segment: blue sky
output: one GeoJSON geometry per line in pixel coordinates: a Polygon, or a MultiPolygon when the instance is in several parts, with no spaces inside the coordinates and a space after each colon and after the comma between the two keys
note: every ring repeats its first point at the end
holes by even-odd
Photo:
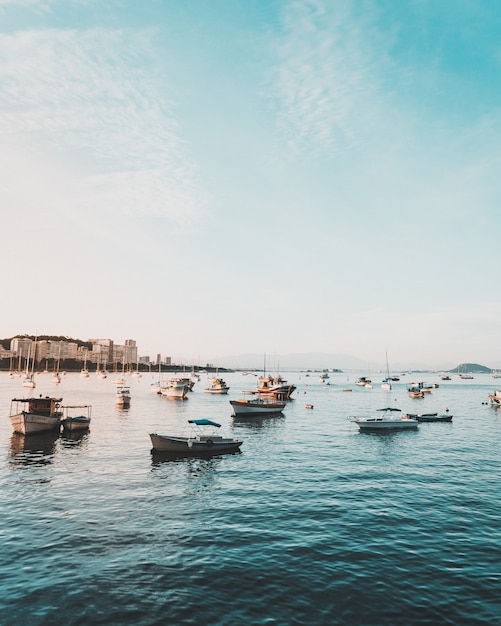
{"type": "Polygon", "coordinates": [[[467,360],[501,368],[498,228],[500,224],[501,4],[490,1],[362,0],[240,1],[0,0],[0,202],[2,219],[3,287],[2,337],[24,332],[137,340],[141,354],[168,354],[178,361],[215,362],[226,355],[316,352],[352,355],[376,367],[384,365],[387,350],[392,364],[446,368],[467,360]]]}

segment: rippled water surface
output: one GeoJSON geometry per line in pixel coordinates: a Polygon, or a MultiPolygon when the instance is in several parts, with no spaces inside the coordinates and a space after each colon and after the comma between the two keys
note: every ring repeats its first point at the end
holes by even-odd
{"type": "Polygon", "coordinates": [[[149,392],[153,377],[130,378],[132,405],[126,412],[115,408],[113,376],[104,380],[67,373],[59,387],[53,387],[49,374],[38,374],[36,393],[62,396],[65,403],[89,402],[94,406],[91,430],[79,439],[60,436],[14,436],[8,419],[11,398],[27,394],[20,381],[0,372],[0,400],[4,416],[0,421],[1,499],[0,621],[3,625],[74,624],[220,624],[361,624],[501,624],[501,590],[500,439],[501,413],[484,404],[497,382],[487,375],[441,382],[436,374],[426,376],[441,385],[422,400],[410,400],[405,392],[409,374],[389,392],[381,390],[375,376],[372,391],[354,386],[355,374],[331,374],[330,385],[321,384],[317,374],[287,373],[287,379],[299,387],[281,417],[233,420],[228,402],[256,386],[256,377],[233,373],[223,376],[231,388],[228,397],[202,393],[208,381],[204,376],[186,401],[170,401],[149,392]],[[242,453],[209,458],[168,460],[151,454],[149,432],[181,432],[191,417],[208,417],[222,423],[225,431],[243,439],[242,453]],[[453,423],[420,424],[419,431],[362,435],[348,417],[369,414],[388,405],[416,413],[451,410],[453,423]]]}

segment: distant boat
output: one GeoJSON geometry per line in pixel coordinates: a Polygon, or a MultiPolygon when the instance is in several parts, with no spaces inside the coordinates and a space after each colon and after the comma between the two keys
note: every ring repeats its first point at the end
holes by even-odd
{"type": "Polygon", "coordinates": [[[32,345],[29,346],[28,357],[26,364],[26,368],[25,377],[22,384],[23,388],[30,388],[32,389],[36,387],[36,384],[34,378],[34,363],[35,365],[37,339],[35,337],[34,345],[33,356],[31,356],[32,350],[31,351],[32,345]],[[30,369],[30,357],[31,359],[31,372],[30,369]]]}
{"type": "Polygon", "coordinates": [[[131,402],[130,389],[128,386],[118,385],[116,391],[116,398],[115,405],[120,408],[129,408],[131,402]]]}
{"type": "Polygon", "coordinates": [[[29,398],[14,398],[11,402],[11,407],[10,418],[14,432],[26,435],[36,433],[40,433],[53,430],[60,427],[62,412],[60,409],[60,404],[62,398],[47,397],[29,398]]]}
{"type": "Polygon", "coordinates": [[[370,378],[363,376],[355,380],[355,384],[358,386],[362,386],[365,387],[370,385],[372,388],[372,382],[370,378]]]}
{"type": "Polygon", "coordinates": [[[221,394],[227,394],[230,388],[222,378],[213,379],[210,387],[204,389],[204,393],[221,394]]]}
{"type": "Polygon", "coordinates": [[[493,406],[501,406],[501,390],[495,390],[493,393],[488,395],[489,403],[493,406]]]}
{"type": "Polygon", "coordinates": [[[73,432],[86,430],[89,428],[91,420],[91,405],[67,405],[63,407],[63,418],[61,422],[63,429],[73,432]],[[75,415],[75,411],[80,414],[75,415]]]}
{"type": "Polygon", "coordinates": [[[423,398],[424,396],[424,391],[421,389],[417,387],[410,387],[408,390],[408,394],[410,398],[423,398]]]}
{"type": "Polygon", "coordinates": [[[203,418],[199,419],[187,420],[192,427],[192,432],[190,436],[174,435],[161,435],[151,432],[150,437],[154,452],[162,452],[189,455],[219,454],[239,451],[242,441],[227,437],[218,434],[216,429],[221,428],[220,424],[211,420],[203,418]]]}
{"type": "Polygon", "coordinates": [[[381,387],[382,389],[387,391],[391,391],[392,387],[390,382],[391,380],[389,372],[388,357],[386,351],[386,370],[387,374],[386,378],[382,381],[381,387]]]}

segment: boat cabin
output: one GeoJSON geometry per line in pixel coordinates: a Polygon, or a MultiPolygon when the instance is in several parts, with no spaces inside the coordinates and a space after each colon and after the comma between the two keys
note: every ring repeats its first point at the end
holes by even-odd
{"type": "Polygon", "coordinates": [[[55,398],[47,396],[44,397],[41,396],[37,397],[16,399],[15,397],[12,402],[28,404],[27,412],[39,415],[51,416],[58,412],[62,398],[55,398]]]}

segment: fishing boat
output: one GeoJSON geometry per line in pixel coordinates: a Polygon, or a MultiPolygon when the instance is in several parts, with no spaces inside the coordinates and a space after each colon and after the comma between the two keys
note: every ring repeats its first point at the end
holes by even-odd
{"type": "Polygon", "coordinates": [[[130,391],[130,387],[121,385],[116,387],[116,398],[115,405],[120,408],[129,408],[131,400],[130,391]]]}
{"type": "Polygon", "coordinates": [[[61,422],[63,429],[71,432],[87,430],[90,426],[91,418],[91,405],[66,405],[63,407],[63,418],[61,422]]]}
{"type": "Polygon", "coordinates": [[[230,400],[230,404],[232,407],[232,416],[238,416],[265,415],[276,415],[282,413],[286,405],[286,401],[271,401],[260,398],[250,399],[230,400]]]}
{"type": "Polygon", "coordinates": [[[167,381],[162,383],[160,387],[160,392],[163,397],[179,399],[186,399],[188,394],[189,388],[182,379],[178,378],[172,378],[167,381]]]}
{"type": "Polygon", "coordinates": [[[263,376],[259,378],[259,383],[257,389],[257,394],[268,396],[272,396],[277,400],[281,401],[290,399],[292,394],[296,389],[296,385],[290,384],[279,375],[277,376],[263,376]]]}
{"type": "Polygon", "coordinates": [[[242,441],[220,435],[217,431],[222,425],[206,418],[199,419],[187,420],[191,427],[191,432],[189,436],[177,435],[161,435],[151,432],[150,437],[154,452],[166,452],[170,453],[194,455],[201,454],[218,454],[238,451],[243,442],[242,441]]]}
{"type": "Polygon", "coordinates": [[[418,428],[419,424],[417,420],[406,415],[401,415],[401,410],[397,408],[388,407],[377,410],[382,414],[372,417],[354,417],[353,420],[358,426],[360,431],[379,430],[397,430],[414,429],[418,428]]]}
{"type": "Polygon", "coordinates": [[[47,396],[41,397],[35,398],[16,398],[12,399],[11,404],[10,418],[14,432],[26,435],[28,434],[46,432],[60,427],[61,419],[63,414],[60,405],[62,398],[56,398],[47,396]]]}
{"type": "Polygon", "coordinates": [[[227,394],[230,388],[222,378],[217,378],[213,379],[211,384],[210,387],[204,389],[204,393],[221,394],[227,394]]]}

